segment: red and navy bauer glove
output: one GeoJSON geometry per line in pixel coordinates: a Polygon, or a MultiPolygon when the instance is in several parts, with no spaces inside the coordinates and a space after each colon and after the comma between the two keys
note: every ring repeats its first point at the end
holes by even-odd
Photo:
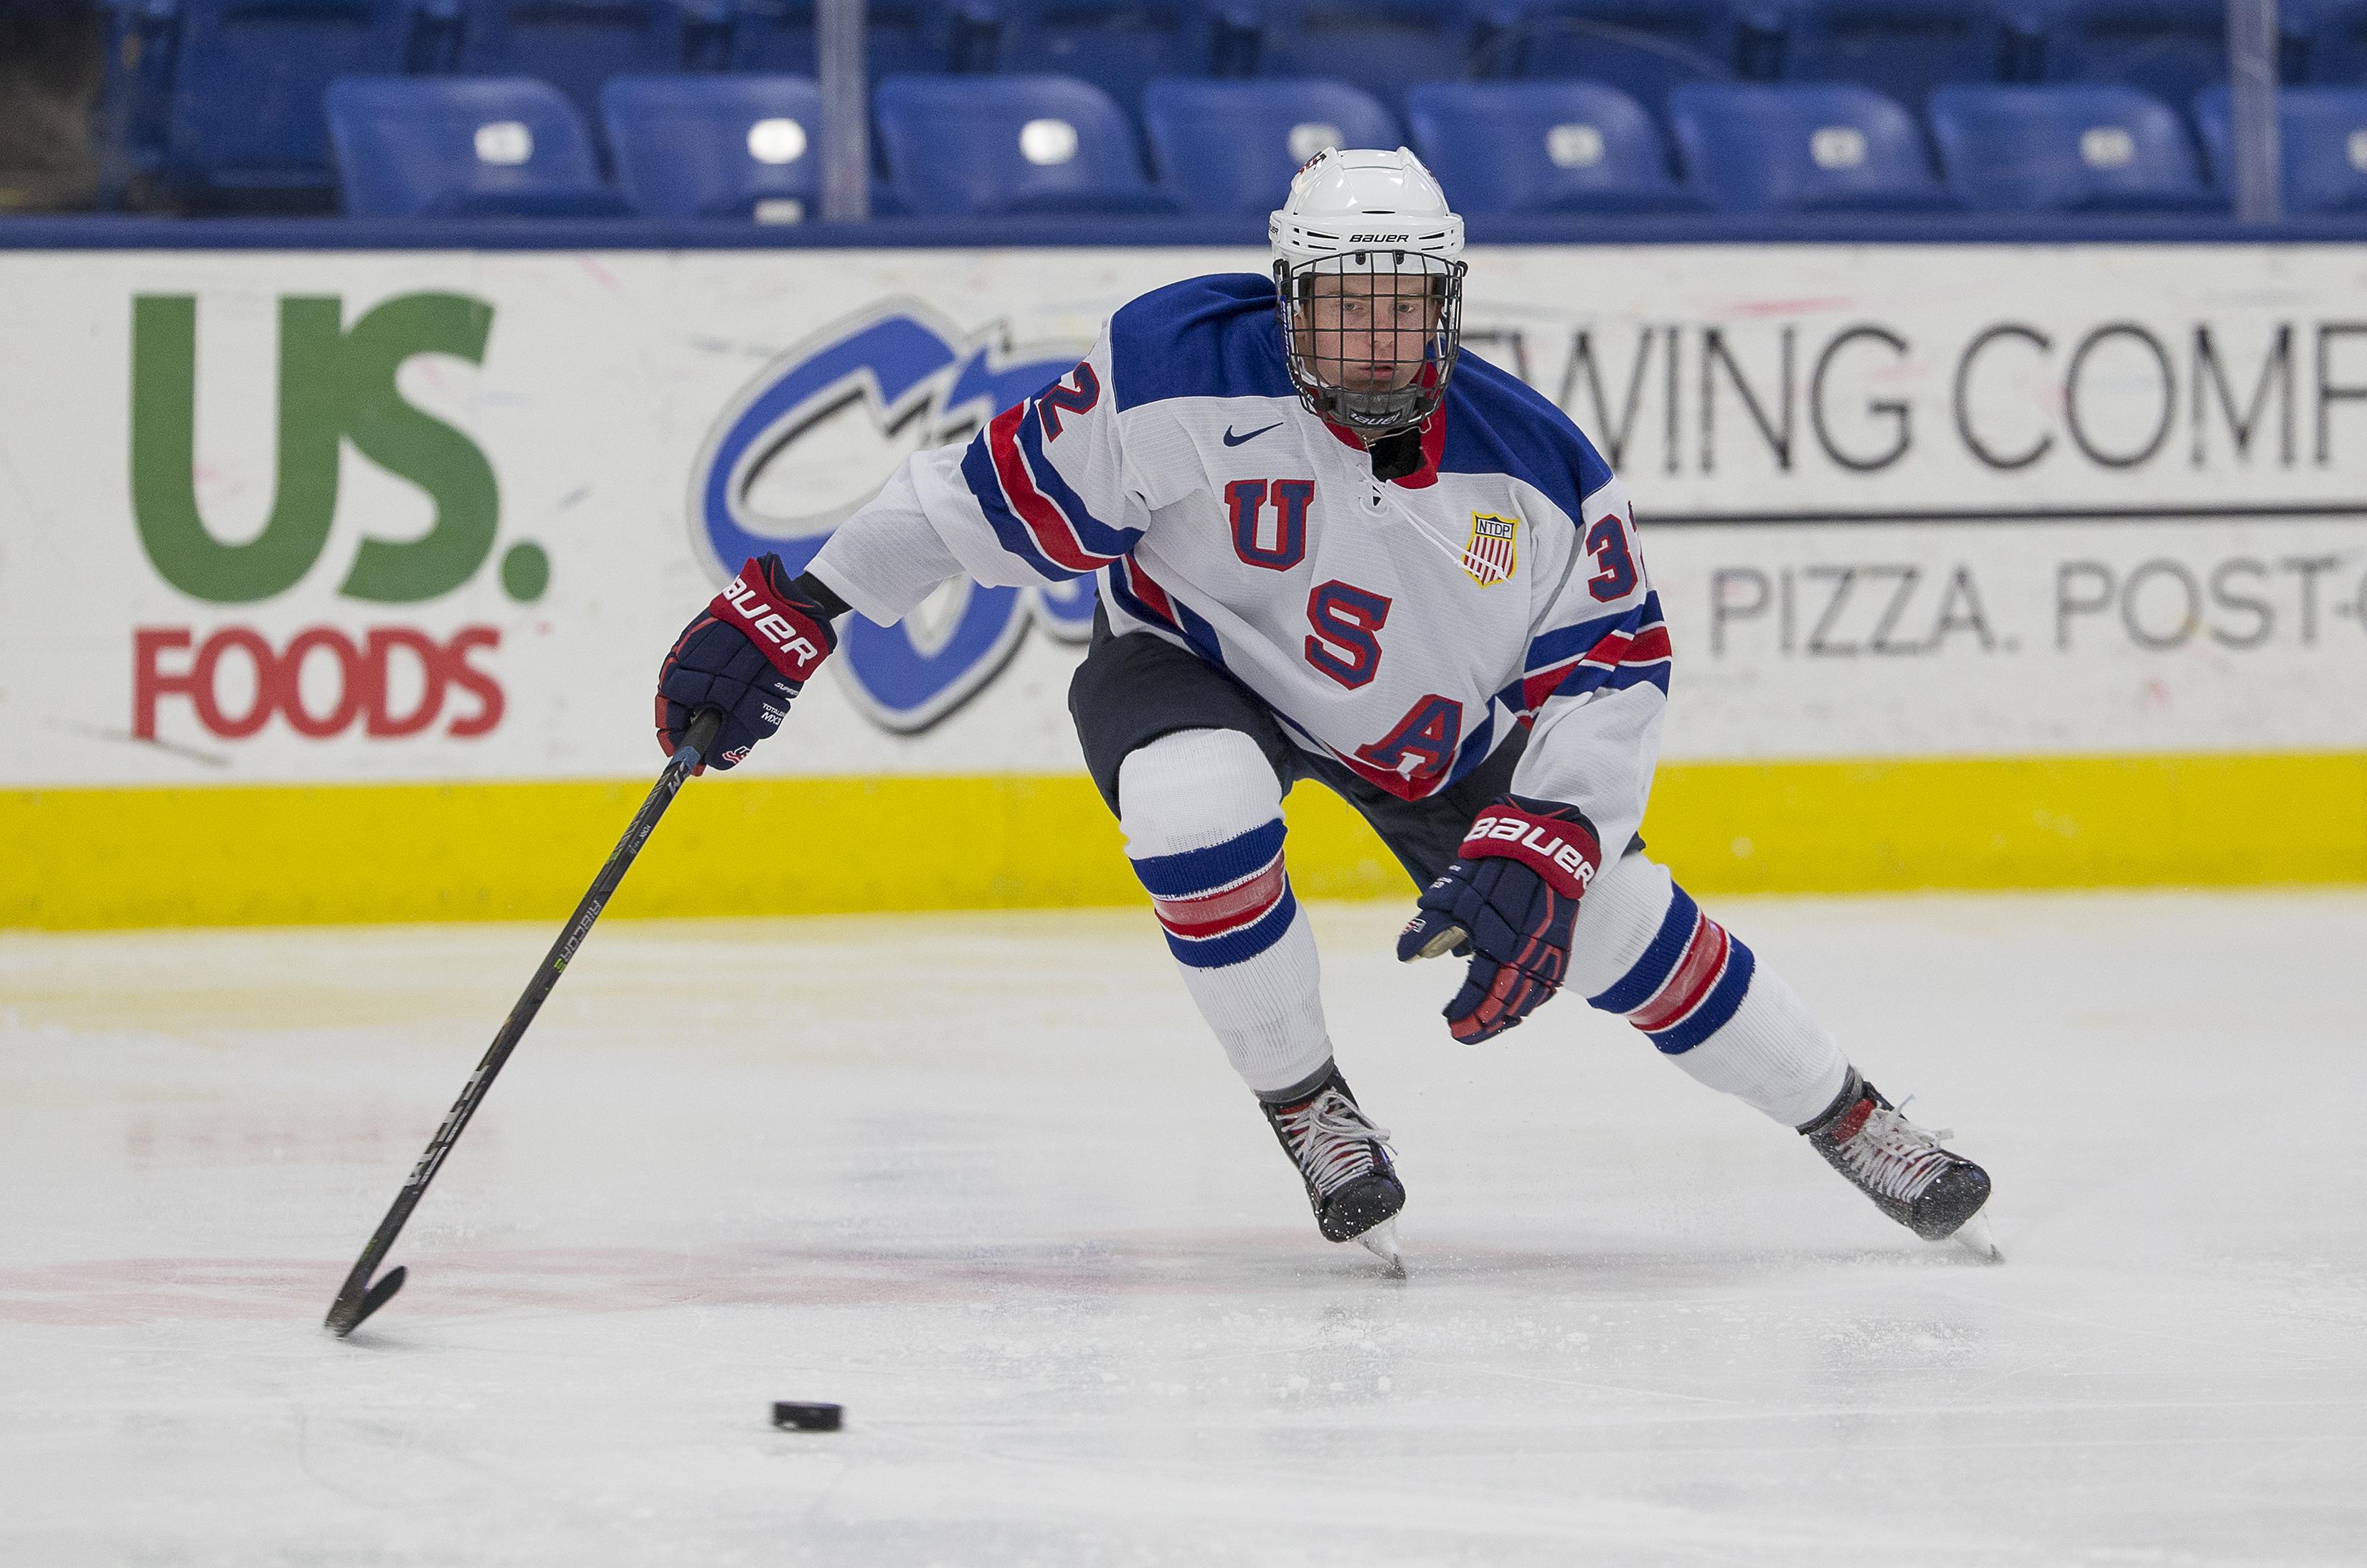
{"type": "Polygon", "coordinates": [[[1599,839],[1589,821],[1574,807],[1506,796],[1481,811],[1458,848],[1458,858],[1419,897],[1417,914],[1399,936],[1397,954],[1401,962],[1453,951],[1471,958],[1464,984],[1444,1011],[1454,1037],[1464,1041],[1482,1041],[1515,1026],[1558,990],[1567,970],[1574,917],[1580,899],[1600,865],[1599,839]]]}
{"type": "Polygon", "coordinates": [[[655,710],[658,743],[669,756],[681,745],[695,710],[711,706],[724,714],[718,738],[705,763],[724,771],[744,760],[755,743],[775,733],[804,684],[837,644],[830,617],[846,608],[810,576],[789,581],[777,554],[751,559],[702,614],[693,619],[668,654],[660,672],[655,710]]]}

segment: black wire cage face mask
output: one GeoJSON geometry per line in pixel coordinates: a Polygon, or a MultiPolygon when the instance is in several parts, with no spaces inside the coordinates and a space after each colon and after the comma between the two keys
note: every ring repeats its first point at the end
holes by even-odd
{"type": "Polygon", "coordinates": [[[1308,411],[1365,436],[1385,436],[1416,427],[1440,405],[1459,353],[1462,288],[1467,263],[1412,252],[1353,251],[1302,262],[1277,261],[1274,266],[1282,335],[1293,382],[1308,411]],[[1400,385],[1363,389],[1342,384],[1349,369],[1387,359],[1413,373],[1400,385]],[[1324,278],[1338,278],[1339,295],[1317,285],[1324,278]],[[1415,341],[1421,343],[1419,362],[1408,356],[1415,341]]]}

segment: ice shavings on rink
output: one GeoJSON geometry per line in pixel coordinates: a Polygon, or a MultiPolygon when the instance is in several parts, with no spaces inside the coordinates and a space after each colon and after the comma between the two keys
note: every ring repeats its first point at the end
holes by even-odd
{"type": "Polygon", "coordinates": [[[545,945],[548,929],[491,927],[0,937],[0,1561],[29,1564],[2337,1564],[2367,1560],[2366,896],[2347,893],[1752,901],[1749,927],[1880,1084],[1997,1174],[1998,1268],[1906,1236],[1780,1129],[1689,1082],[1624,1026],[1564,997],[1500,1043],[1457,1047],[1435,1018],[1449,976],[1389,961],[1399,905],[1316,907],[1335,1037],[1363,1103],[1394,1131],[1407,1187],[1407,1281],[1316,1235],[1296,1177],[1188,1005],[1147,911],[600,927],[396,1248],[413,1283],[348,1344],[319,1331],[329,1297],[545,945]],[[844,1433],[774,1432],[773,1399],[843,1401],[844,1433]]]}

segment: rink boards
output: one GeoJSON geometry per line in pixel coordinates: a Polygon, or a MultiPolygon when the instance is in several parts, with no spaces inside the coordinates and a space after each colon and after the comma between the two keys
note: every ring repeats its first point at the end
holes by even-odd
{"type": "MultiPolygon", "coordinates": [[[[655,768],[647,696],[655,663],[684,620],[751,549],[801,561],[918,444],[965,438],[987,414],[1062,374],[1119,302],[1174,277],[1262,266],[1254,250],[1077,250],[0,253],[0,924],[49,926],[545,915],[578,892],[655,768]]],[[[1697,888],[1775,890],[2367,880],[2367,319],[2355,246],[2201,244],[1499,247],[1474,250],[1467,340],[1562,405],[1625,476],[1677,651],[1667,750],[1647,835],[1697,888]]],[[[621,902],[646,914],[1120,902],[1138,897],[1078,761],[1062,699],[1090,608],[1082,592],[950,591],[904,628],[859,626],[778,739],[736,774],[691,788],[621,902]]],[[[1294,799],[1293,878],[1310,894],[1393,892],[1402,877],[1335,801],[1294,799]]]]}

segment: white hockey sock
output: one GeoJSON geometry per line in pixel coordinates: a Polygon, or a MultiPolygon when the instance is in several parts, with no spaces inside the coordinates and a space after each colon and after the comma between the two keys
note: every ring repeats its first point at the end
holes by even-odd
{"type": "Polygon", "coordinates": [[[1666,869],[1636,853],[1599,875],[1580,903],[1569,984],[1585,991],[1592,1006],[1623,1015],[1695,1080],[1738,1097],[1786,1126],[1798,1127],[1826,1109],[1842,1089],[1850,1065],[1837,1042],[1811,1016],[1792,989],[1674,884],[1666,869]]]}
{"type": "Polygon", "coordinates": [[[1169,733],[1130,753],[1120,766],[1117,793],[1129,858],[1149,892],[1188,990],[1248,1087],[1264,1096],[1303,1084],[1324,1067],[1331,1053],[1319,997],[1319,965],[1309,922],[1290,891],[1284,861],[1280,786],[1272,766],[1253,740],[1234,731],[1195,730],[1169,733]]]}
{"type": "MultiPolygon", "coordinates": [[[[1746,994],[1731,1018],[1692,1049],[1672,1056],[1677,1064],[1701,1083],[1735,1096],[1787,1127],[1799,1128],[1825,1111],[1840,1093],[1848,1078],[1849,1063],[1838,1042],[1813,1017],[1789,984],[1762,964],[1756,966],[1746,994]]],[[[1728,938],[1738,950],[1740,940],[1728,938]]]]}

